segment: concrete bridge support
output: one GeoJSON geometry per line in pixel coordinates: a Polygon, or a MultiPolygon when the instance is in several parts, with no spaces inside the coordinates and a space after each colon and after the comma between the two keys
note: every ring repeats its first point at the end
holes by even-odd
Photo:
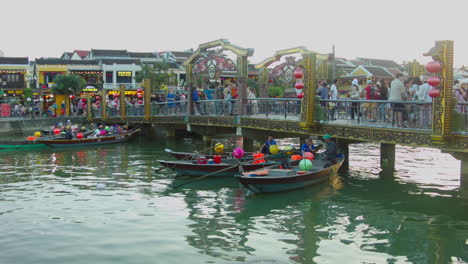
{"type": "Polygon", "coordinates": [[[395,169],[395,144],[391,144],[381,143],[380,150],[380,163],[381,169],[387,171],[392,171],[392,173],[395,169]]]}

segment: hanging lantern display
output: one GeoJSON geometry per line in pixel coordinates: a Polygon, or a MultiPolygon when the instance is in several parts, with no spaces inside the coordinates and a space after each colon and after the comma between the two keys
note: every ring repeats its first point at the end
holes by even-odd
{"type": "Polygon", "coordinates": [[[297,93],[297,97],[300,99],[301,99],[305,96],[304,95],[302,92],[298,92],[300,93],[297,93]]]}
{"type": "Polygon", "coordinates": [[[304,78],[303,77],[303,70],[300,68],[296,68],[298,69],[295,69],[293,73],[295,78],[298,79],[304,78]]]}
{"type": "Polygon", "coordinates": [[[243,157],[245,153],[243,149],[241,148],[235,148],[232,153],[235,158],[239,159],[243,157]]]}
{"type": "Polygon", "coordinates": [[[429,80],[427,81],[430,86],[435,87],[439,85],[440,83],[440,79],[436,76],[431,76],[427,79],[429,80]]]}
{"type": "Polygon", "coordinates": [[[143,101],[142,100],[138,100],[138,104],[141,104],[139,105],[143,104],[143,101]]]}
{"type": "Polygon", "coordinates": [[[100,100],[100,96],[96,96],[95,98],[96,100],[100,100]]]}
{"type": "Polygon", "coordinates": [[[431,98],[435,98],[439,96],[440,95],[440,91],[438,89],[434,88],[432,88],[428,93],[428,94],[431,98]]]}
{"type": "Polygon", "coordinates": [[[296,89],[300,89],[299,90],[304,88],[304,83],[303,82],[299,80],[299,81],[296,82],[295,87],[296,89]]]}
{"type": "Polygon", "coordinates": [[[140,98],[144,97],[143,96],[143,94],[141,93],[137,93],[137,97],[140,98]]]}
{"type": "Polygon", "coordinates": [[[440,63],[436,61],[432,61],[428,63],[427,63],[425,67],[428,72],[432,73],[436,73],[440,72],[442,67],[440,63]]]}
{"type": "Polygon", "coordinates": [[[73,95],[68,96],[71,98],[69,99],[75,99],[75,96],[73,95]]]}
{"type": "Polygon", "coordinates": [[[144,90],[140,87],[138,87],[137,90],[137,92],[142,92],[144,90]]]}

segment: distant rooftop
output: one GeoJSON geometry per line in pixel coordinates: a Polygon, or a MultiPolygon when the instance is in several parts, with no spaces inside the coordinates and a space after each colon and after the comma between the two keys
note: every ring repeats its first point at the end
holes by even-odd
{"type": "Polygon", "coordinates": [[[28,57],[0,57],[0,64],[20,64],[27,65],[29,64],[29,60],[28,57]]]}

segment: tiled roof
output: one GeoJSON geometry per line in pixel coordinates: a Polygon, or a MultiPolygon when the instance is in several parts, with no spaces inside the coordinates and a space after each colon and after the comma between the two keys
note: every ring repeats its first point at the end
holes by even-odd
{"type": "Polygon", "coordinates": [[[175,51],[171,51],[171,52],[175,57],[180,58],[188,58],[194,53],[190,52],[183,52],[175,51]]]}
{"type": "Polygon", "coordinates": [[[362,58],[357,58],[358,60],[363,61],[366,65],[375,66],[381,66],[387,68],[400,68],[401,66],[397,63],[395,61],[389,60],[380,59],[362,58]]]}
{"type": "Polygon", "coordinates": [[[361,66],[364,68],[369,72],[375,77],[393,77],[393,75],[392,74],[382,67],[366,66],[361,66]]]}
{"type": "Polygon", "coordinates": [[[29,60],[28,57],[0,57],[0,64],[22,64],[27,65],[29,64],[29,60]]]}
{"type": "Polygon", "coordinates": [[[155,53],[149,52],[129,52],[127,53],[131,56],[129,57],[136,58],[158,58],[153,54],[155,53]]]}
{"type": "Polygon", "coordinates": [[[91,51],[81,50],[75,50],[74,52],[79,55],[79,56],[83,58],[84,57],[88,57],[90,52],[91,51]]]}
{"type": "Polygon", "coordinates": [[[128,50],[102,50],[92,49],[91,52],[93,55],[93,57],[128,57],[129,55],[127,51],[128,50]]]}
{"type": "Polygon", "coordinates": [[[116,64],[139,64],[140,62],[140,60],[136,59],[102,59],[100,60],[102,64],[111,65],[115,63],[116,64]]]}
{"type": "Polygon", "coordinates": [[[65,60],[57,58],[39,58],[41,59],[36,59],[36,64],[41,65],[97,65],[97,62],[94,60],[65,60]]]}

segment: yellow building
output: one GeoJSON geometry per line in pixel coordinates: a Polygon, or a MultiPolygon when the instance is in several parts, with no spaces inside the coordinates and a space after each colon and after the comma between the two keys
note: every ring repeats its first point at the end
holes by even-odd
{"type": "Polygon", "coordinates": [[[10,97],[21,96],[23,93],[25,88],[29,87],[29,76],[31,76],[30,71],[29,59],[26,57],[0,57],[0,93],[3,94],[3,97],[10,97]]]}

